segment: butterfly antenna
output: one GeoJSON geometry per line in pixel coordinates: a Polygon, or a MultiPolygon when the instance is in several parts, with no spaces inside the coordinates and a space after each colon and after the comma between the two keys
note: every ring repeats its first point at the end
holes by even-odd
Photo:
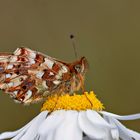
{"type": "Polygon", "coordinates": [[[76,59],[78,58],[78,57],[75,44],[74,35],[70,35],[70,39],[72,40],[72,44],[74,52],[76,59]]]}

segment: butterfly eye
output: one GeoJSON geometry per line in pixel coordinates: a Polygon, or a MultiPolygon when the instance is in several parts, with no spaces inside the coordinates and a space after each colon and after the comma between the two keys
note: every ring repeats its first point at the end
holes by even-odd
{"type": "Polygon", "coordinates": [[[74,65],[76,66],[74,67],[77,72],[80,73],[82,68],[81,69],[81,65],[80,64],[76,64],[78,65],[74,65]]]}

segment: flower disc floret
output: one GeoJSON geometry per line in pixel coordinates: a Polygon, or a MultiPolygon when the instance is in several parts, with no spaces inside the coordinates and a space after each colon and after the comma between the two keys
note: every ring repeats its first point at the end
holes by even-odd
{"type": "Polygon", "coordinates": [[[61,110],[77,110],[77,111],[90,109],[93,110],[100,111],[105,108],[104,107],[103,104],[99,101],[93,91],[89,92],[85,92],[84,94],[75,94],[71,95],[67,94],[59,96],[56,94],[52,96],[48,97],[48,98],[43,105],[41,111],[48,110],[48,111],[61,110]]]}

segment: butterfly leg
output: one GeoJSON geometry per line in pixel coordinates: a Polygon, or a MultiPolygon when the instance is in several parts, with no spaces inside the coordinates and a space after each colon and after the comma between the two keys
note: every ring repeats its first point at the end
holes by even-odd
{"type": "Polygon", "coordinates": [[[78,76],[80,80],[81,88],[81,89],[84,95],[85,91],[84,80],[84,78],[80,73],[78,76]]]}
{"type": "Polygon", "coordinates": [[[93,106],[93,104],[87,96],[85,91],[84,80],[83,76],[81,75],[79,75],[80,80],[81,84],[81,88],[83,93],[89,102],[90,102],[91,106],[93,106]]]}

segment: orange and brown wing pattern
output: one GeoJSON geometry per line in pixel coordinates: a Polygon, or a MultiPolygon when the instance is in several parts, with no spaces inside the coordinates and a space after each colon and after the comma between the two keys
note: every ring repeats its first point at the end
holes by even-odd
{"type": "Polygon", "coordinates": [[[44,98],[45,97],[54,92],[58,92],[62,87],[63,81],[64,83],[65,75],[70,75],[69,69],[67,66],[62,63],[61,63],[50,57],[42,54],[38,52],[31,50],[27,48],[19,48],[12,54],[0,54],[0,89],[1,89],[6,93],[7,93],[13,98],[17,101],[21,102],[22,103],[29,103],[37,101],[44,98]]]}

